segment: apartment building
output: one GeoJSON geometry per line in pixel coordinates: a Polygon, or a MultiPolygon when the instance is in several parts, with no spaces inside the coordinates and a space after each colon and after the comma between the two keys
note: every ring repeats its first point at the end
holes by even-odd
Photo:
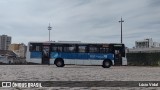
{"type": "Polygon", "coordinates": [[[4,35],[0,35],[0,50],[8,50],[9,46],[11,43],[11,36],[4,35]]]}

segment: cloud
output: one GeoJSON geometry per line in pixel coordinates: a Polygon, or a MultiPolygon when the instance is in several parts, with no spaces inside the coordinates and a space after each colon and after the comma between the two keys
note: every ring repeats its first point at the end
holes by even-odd
{"type": "Polygon", "coordinates": [[[22,43],[20,42],[26,43],[30,41],[48,41],[48,32],[47,28],[50,21],[52,27],[51,34],[51,39],[57,41],[61,40],[89,42],[120,42],[120,23],[118,22],[122,16],[124,21],[123,26],[123,35],[124,43],[129,47],[133,47],[136,40],[140,40],[146,38],[152,38],[157,41],[160,42],[159,36],[160,34],[159,30],[160,26],[160,11],[159,0],[135,0],[131,1],[127,0],[120,0],[122,1],[116,0],[13,0],[1,0],[0,3],[1,8],[0,9],[0,24],[1,34],[6,34],[12,36],[13,40],[12,43],[22,43]]]}

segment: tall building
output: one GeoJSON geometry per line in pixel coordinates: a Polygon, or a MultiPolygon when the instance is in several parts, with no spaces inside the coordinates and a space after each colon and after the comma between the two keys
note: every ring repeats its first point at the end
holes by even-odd
{"type": "Polygon", "coordinates": [[[11,43],[11,36],[4,35],[0,35],[0,50],[8,50],[9,46],[11,43]]]}

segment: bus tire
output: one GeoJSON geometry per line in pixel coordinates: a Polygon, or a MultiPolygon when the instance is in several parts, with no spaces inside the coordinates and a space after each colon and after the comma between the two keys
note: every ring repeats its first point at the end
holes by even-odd
{"type": "Polygon", "coordinates": [[[110,68],[112,64],[111,60],[107,59],[108,60],[104,60],[102,66],[104,68],[110,68]]]}
{"type": "Polygon", "coordinates": [[[64,63],[63,59],[59,58],[55,60],[55,65],[58,67],[64,67],[65,64],[64,63]]]}

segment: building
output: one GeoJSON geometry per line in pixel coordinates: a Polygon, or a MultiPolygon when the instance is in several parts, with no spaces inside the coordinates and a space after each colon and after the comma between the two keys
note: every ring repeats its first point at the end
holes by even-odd
{"type": "Polygon", "coordinates": [[[141,40],[139,41],[135,41],[135,47],[133,48],[127,49],[127,53],[136,53],[143,52],[147,53],[154,52],[160,52],[160,43],[156,42],[153,41],[152,38],[148,38],[148,39],[141,40]]]}
{"type": "Polygon", "coordinates": [[[8,50],[9,45],[11,44],[11,37],[6,35],[0,35],[0,50],[8,50]]]}
{"type": "Polygon", "coordinates": [[[9,50],[13,51],[17,56],[21,58],[25,58],[26,54],[26,48],[27,48],[25,44],[21,43],[22,44],[10,44],[9,46],[9,50]]]}
{"type": "Polygon", "coordinates": [[[149,48],[160,47],[160,43],[156,42],[153,42],[152,38],[148,38],[140,41],[135,41],[135,48],[149,48]]]}

